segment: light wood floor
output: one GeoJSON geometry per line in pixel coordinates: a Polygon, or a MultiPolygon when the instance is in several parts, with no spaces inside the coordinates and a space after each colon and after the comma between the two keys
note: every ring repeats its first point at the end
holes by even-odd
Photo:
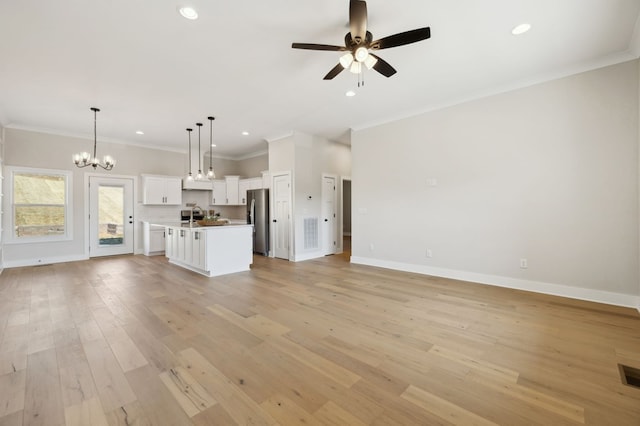
{"type": "Polygon", "coordinates": [[[236,424],[423,425],[535,425],[640,425],[640,390],[621,384],[618,362],[640,368],[640,314],[633,310],[348,264],[343,255],[296,263],[256,256],[252,271],[209,279],[168,264],[163,257],[126,256],[55,265],[5,270],[0,277],[0,425],[232,425],[236,424]]]}

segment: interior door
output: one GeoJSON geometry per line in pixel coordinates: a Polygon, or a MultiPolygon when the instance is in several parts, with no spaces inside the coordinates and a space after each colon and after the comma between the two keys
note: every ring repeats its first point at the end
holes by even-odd
{"type": "Polygon", "coordinates": [[[336,252],[337,244],[337,231],[336,208],[336,181],[335,177],[323,176],[322,191],[322,220],[321,224],[322,236],[322,246],[323,254],[326,255],[334,254],[336,252]]]}
{"type": "Polygon", "coordinates": [[[133,180],[129,178],[115,178],[93,176],[89,177],[90,230],[90,257],[116,255],[133,253],[134,246],[133,191],[133,180]]]}
{"type": "Polygon", "coordinates": [[[272,221],[274,242],[274,256],[278,258],[289,259],[290,249],[290,231],[291,221],[290,217],[291,195],[290,175],[278,175],[273,178],[273,199],[274,216],[272,221]]]}

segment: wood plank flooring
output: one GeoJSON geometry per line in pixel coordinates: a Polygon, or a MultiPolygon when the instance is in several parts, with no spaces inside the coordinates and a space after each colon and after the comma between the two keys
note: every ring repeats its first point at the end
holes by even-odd
{"type": "Polygon", "coordinates": [[[125,256],[62,264],[5,270],[0,277],[0,425],[467,425],[640,425],[640,390],[621,384],[618,362],[640,369],[640,315],[634,310],[349,264],[344,255],[297,263],[255,256],[252,271],[209,279],[171,265],[163,257],[125,256]]]}

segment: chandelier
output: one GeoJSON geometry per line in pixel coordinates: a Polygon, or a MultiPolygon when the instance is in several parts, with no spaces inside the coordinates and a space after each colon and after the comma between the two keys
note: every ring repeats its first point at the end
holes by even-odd
{"type": "Polygon", "coordinates": [[[111,156],[107,155],[103,156],[102,163],[97,157],[97,113],[100,109],[93,107],[89,108],[94,112],[94,140],[93,153],[92,157],[89,153],[85,152],[73,155],[73,163],[79,168],[83,168],[91,165],[96,170],[98,166],[107,171],[112,170],[115,164],[115,160],[111,156]]]}

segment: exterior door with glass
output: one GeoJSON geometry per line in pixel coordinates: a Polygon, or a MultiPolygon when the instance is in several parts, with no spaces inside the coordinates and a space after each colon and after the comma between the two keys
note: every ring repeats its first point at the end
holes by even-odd
{"type": "Polygon", "coordinates": [[[90,230],[90,257],[116,255],[133,253],[134,246],[133,239],[134,234],[133,201],[133,178],[116,178],[92,176],[89,178],[90,230]]]}

